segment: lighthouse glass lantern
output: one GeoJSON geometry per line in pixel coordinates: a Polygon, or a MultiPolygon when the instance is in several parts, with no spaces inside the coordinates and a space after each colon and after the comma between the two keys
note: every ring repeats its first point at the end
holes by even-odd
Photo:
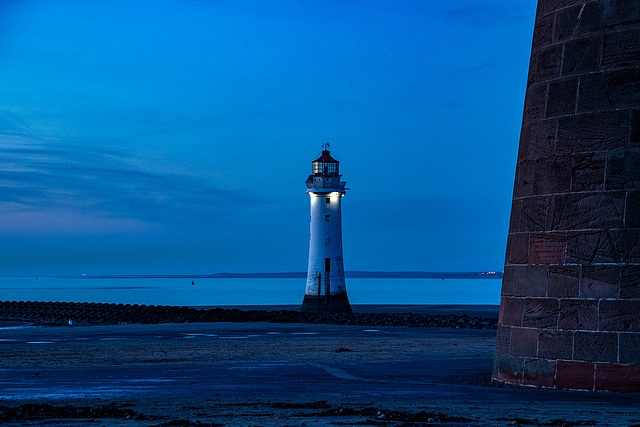
{"type": "Polygon", "coordinates": [[[310,230],[309,256],[305,296],[300,311],[309,312],[352,313],[346,291],[343,260],[341,214],[341,199],[346,194],[345,182],[341,181],[341,176],[339,172],[339,162],[331,157],[329,150],[323,150],[321,156],[312,163],[312,173],[306,181],[307,193],[310,197],[310,207],[311,211],[310,230]]]}

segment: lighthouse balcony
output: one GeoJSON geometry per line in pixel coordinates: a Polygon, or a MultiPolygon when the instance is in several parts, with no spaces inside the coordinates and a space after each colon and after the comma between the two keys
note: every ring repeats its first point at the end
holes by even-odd
{"type": "Polygon", "coordinates": [[[339,178],[335,179],[331,178],[324,178],[310,177],[306,182],[307,188],[307,192],[337,192],[346,193],[346,182],[342,182],[339,178]]]}
{"type": "Polygon", "coordinates": [[[312,185],[323,185],[327,186],[346,185],[346,183],[341,181],[341,176],[338,175],[334,176],[318,176],[310,175],[306,182],[307,186],[312,185]]]}

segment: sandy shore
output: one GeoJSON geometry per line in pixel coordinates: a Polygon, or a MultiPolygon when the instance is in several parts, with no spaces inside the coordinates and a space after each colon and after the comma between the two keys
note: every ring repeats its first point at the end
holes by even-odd
{"type": "Polygon", "coordinates": [[[0,330],[0,425],[116,425],[120,426],[201,425],[245,426],[250,425],[390,425],[395,426],[428,425],[481,426],[490,425],[640,425],[640,395],[593,393],[500,387],[490,382],[495,330],[390,327],[370,328],[359,326],[256,323],[227,323],[8,328],[0,330]]]}

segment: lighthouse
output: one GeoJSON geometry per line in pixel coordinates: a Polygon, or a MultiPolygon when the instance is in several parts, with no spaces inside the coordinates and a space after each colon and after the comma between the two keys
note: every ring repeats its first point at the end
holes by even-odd
{"type": "Polygon", "coordinates": [[[310,197],[310,236],[308,268],[305,295],[301,308],[301,312],[327,313],[352,313],[346,291],[343,261],[341,215],[341,200],[346,192],[345,182],[341,181],[341,176],[339,172],[339,162],[333,158],[326,146],[320,157],[312,162],[312,173],[306,181],[307,193],[310,197]]]}

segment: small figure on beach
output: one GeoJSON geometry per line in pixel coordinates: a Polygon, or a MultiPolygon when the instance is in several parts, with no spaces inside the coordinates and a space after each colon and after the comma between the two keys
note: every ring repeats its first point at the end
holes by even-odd
{"type": "Polygon", "coordinates": [[[193,280],[191,284],[194,285],[195,285],[194,281],[193,280]]]}
{"type": "Polygon", "coordinates": [[[71,327],[73,326],[73,320],[69,320],[68,322],[68,326],[71,327]]]}

